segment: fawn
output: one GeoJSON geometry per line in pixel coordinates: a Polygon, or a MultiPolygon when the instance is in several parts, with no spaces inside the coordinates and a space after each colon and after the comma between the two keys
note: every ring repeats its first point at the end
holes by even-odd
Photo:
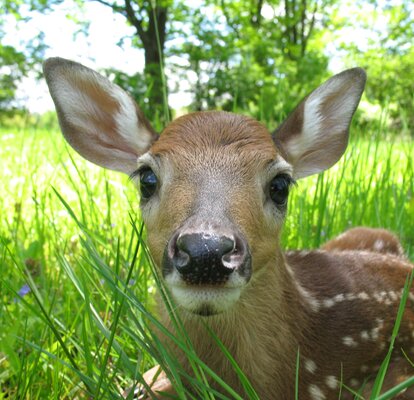
{"type": "MultiPolygon", "coordinates": [[[[130,96],[101,75],[77,63],[54,57],[45,62],[44,71],[57,112],[63,134],[72,147],[88,160],[103,167],[123,172],[135,178],[140,188],[142,214],[148,233],[148,246],[166,286],[169,290],[195,348],[201,359],[245,398],[244,391],[231,365],[205,330],[205,323],[211,328],[231,353],[252,384],[261,399],[293,399],[297,350],[300,349],[299,398],[315,400],[337,399],[341,384],[357,390],[364,384],[363,395],[369,395],[376,372],[385,356],[405,281],[413,266],[403,257],[399,240],[386,231],[364,228],[349,231],[318,250],[283,252],[278,242],[286,212],[289,189],[294,181],[327,169],[337,162],[346,149],[350,124],[365,86],[366,74],[359,68],[347,70],[331,78],[307,96],[273,134],[254,119],[232,113],[216,111],[192,113],[173,120],[159,137],[130,96]]],[[[401,349],[414,358],[414,329],[413,296],[411,292],[400,330],[398,345],[393,354],[385,387],[390,387],[411,373],[401,349]]],[[[167,312],[161,308],[164,324],[171,326],[167,312]]],[[[176,355],[186,367],[186,358],[177,349],[176,355]]],[[[346,389],[342,389],[342,398],[354,398],[346,389]]],[[[414,398],[407,390],[400,398],[414,398]]]]}

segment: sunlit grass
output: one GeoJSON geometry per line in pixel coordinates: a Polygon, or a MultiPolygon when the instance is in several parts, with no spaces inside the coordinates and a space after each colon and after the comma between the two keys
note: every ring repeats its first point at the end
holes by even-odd
{"type": "MultiPolygon", "coordinates": [[[[0,205],[2,215],[0,225],[0,398],[60,399],[87,398],[118,398],[122,390],[141,381],[142,372],[158,362],[174,382],[180,398],[190,398],[182,382],[184,377],[176,360],[160,342],[158,335],[163,329],[154,316],[154,293],[162,283],[156,282],[145,246],[145,232],[141,232],[141,223],[136,190],[126,177],[93,166],[68,149],[58,131],[25,130],[0,132],[0,157],[4,181],[0,205]]],[[[343,160],[329,172],[299,182],[292,194],[283,240],[287,248],[314,248],[349,227],[361,225],[385,227],[398,234],[410,258],[414,259],[414,147],[412,141],[383,141],[378,133],[359,139],[355,131],[350,146],[343,160]]],[[[186,353],[192,364],[196,379],[188,378],[194,386],[194,398],[223,398],[208,387],[207,376],[219,382],[230,399],[238,395],[198,360],[172,306],[170,307],[180,338],[170,338],[186,353]]],[[[254,391],[246,380],[242,384],[254,399],[254,391]]]]}

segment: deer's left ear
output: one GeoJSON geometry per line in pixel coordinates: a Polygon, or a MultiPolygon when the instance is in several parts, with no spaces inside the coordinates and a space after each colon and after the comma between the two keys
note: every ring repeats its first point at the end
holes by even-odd
{"type": "Polygon", "coordinates": [[[60,58],[50,58],[44,64],[44,72],[49,89],[55,104],[62,132],[65,138],[74,149],[85,158],[100,166],[130,174],[136,169],[137,158],[148,150],[152,144],[158,137],[132,98],[118,86],[112,83],[106,78],[92,70],[78,63],[60,58]]]}
{"type": "Polygon", "coordinates": [[[293,167],[295,178],[300,178],[326,170],[338,161],[347,147],[350,123],[360,100],[365,85],[366,75],[362,68],[353,68],[345,71],[333,77],[320,86],[304,99],[287,119],[278,128],[273,135],[276,145],[282,150],[282,154],[293,167]]]}

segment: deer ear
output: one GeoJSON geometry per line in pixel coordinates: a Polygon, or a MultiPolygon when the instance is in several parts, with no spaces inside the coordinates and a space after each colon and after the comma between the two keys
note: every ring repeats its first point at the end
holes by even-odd
{"type": "Polygon", "coordinates": [[[103,167],[123,172],[129,174],[135,170],[137,158],[149,149],[158,136],[143,115],[132,98],[118,86],[113,84],[107,79],[94,71],[80,64],[60,58],[50,58],[44,64],[44,72],[48,86],[56,108],[60,125],[64,136],[70,145],[85,158],[103,167]]]}
{"type": "Polygon", "coordinates": [[[360,68],[353,68],[345,71],[331,78],[307,96],[273,134],[276,145],[280,148],[287,161],[293,165],[295,178],[300,178],[326,170],[338,161],[347,147],[350,123],[360,100],[366,82],[366,73],[360,68]]]}

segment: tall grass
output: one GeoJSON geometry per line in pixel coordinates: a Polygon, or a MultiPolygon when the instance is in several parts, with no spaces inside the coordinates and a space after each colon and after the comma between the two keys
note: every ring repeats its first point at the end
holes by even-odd
{"type": "MultiPolygon", "coordinates": [[[[157,282],[145,244],[136,191],[127,178],[98,168],[86,162],[66,146],[59,132],[29,129],[0,131],[0,156],[4,182],[0,204],[1,215],[0,228],[0,398],[60,399],[87,398],[120,398],[122,390],[141,382],[143,372],[156,363],[160,364],[174,383],[179,398],[241,398],[198,359],[165,293],[164,298],[180,335],[171,338],[187,355],[194,369],[194,378],[185,376],[169,350],[160,342],[159,332],[169,335],[154,315],[154,292],[162,289],[162,282],[157,282]],[[224,396],[217,393],[208,386],[208,376],[222,384],[224,396]],[[193,384],[193,395],[189,394],[182,382],[185,377],[193,384]]],[[[380,132],[362,136],[354,131],[352,143],[342,161],[329,172],[301,181],[292,194],[283,238],[284,246],[291,248],[314,248],[346,228],[358,225],[379,226],[389,228],[400,236],[410,258],[414,260],[414,146],[410,141],[383,141],[380,132]]],[[[255,398],[254,390],[242,376],[245,387],[251,398],[255,398]]]]}

